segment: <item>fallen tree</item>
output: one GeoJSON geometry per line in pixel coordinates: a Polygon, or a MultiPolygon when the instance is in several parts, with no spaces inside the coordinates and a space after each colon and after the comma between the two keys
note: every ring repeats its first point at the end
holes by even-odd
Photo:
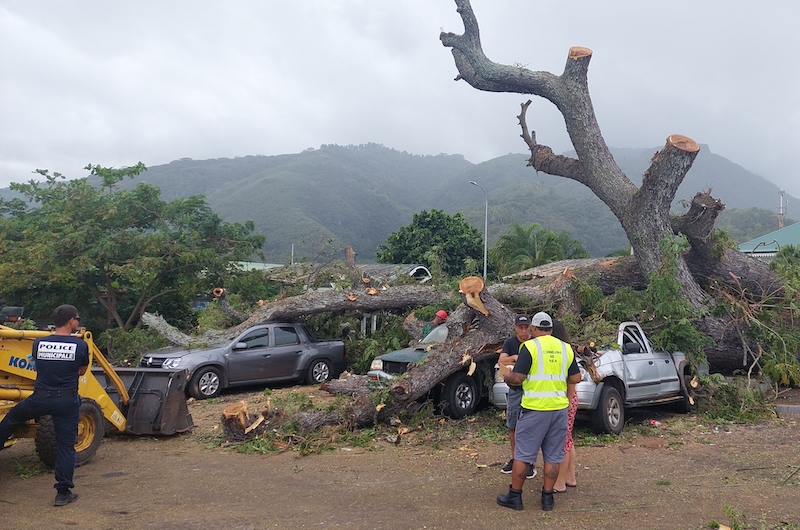
{"type": "Polygon", "coordinates": [[[618,219],[626,233],[642,275],[647,279],[668,267],[680,286],[681,296],[691,307],[697,326],[715,342],[704,351],[710,363],[721,370],[743,366],[741,352],[750,349],[743,341],[746,333],[742,322],[729,315],[710,311],[715,303],[713,290],[708,292],[702,287],[734,289],[740,294],[760,296],[779,292],[780,288],[774,275],[762,264],[733,250],[720,248],[711,237],[715,218],[724,206],[707,192],[696,195],[688,213],[674,222],[670,217],[670,208],[678,187],[692,164],[701,147],[691,138],[678,134],[670,135],[662,149],[655,154],[638,187],[622,171],[616,163],[600,131],[588,89],[588,68],[593,52],[585,47],[571,47],[562,75],[492,62],[483,52],[477,20],[469,0],[454,0],[464,26],[464,34],[442,32],[439,37],[444,46],[451,49],[458,74],[456,81],[463,80],[478,90],[493,92],[508,92],[537,95],[553,103],[564,117],[566,128],[576,153],[576,158],[555,154],[551,148],[537,142],[535,131],[530,131],[525,117],[530,101],[521,104],[521,112],[518,116],[522,137],[531,154],[527,164],[538,171],[575,180],[585,185],[608,206],[618,219]],[[685,234],[692,248],[685,255],[672,256],[662,243],[675,238],[676,233],[685,234]]]}

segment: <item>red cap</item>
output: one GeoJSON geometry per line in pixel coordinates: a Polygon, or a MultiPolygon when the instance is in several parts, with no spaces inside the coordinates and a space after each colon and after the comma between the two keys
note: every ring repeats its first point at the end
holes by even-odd
{"type": "Polygon", "coordinates": [[[443,310],[439,310],[438,312],[437,310],[436,316],[437,316],[443,320],[447,320],[448,316],[446,312],[443,310]]]}

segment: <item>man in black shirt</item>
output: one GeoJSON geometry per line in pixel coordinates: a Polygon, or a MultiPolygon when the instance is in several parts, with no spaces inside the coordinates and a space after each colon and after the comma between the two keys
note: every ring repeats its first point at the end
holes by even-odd
{"type": "Polygon", "coordinates": [[[32,355],[37,373],[33,394],[10,410],[0,423],[0,449],[16,428],[31,419],[47,415],[52,417],[56,442],[55,474],[57,494],[54,502],[54,506],[63,506],[76,500],[78,495],[69,490],[74,487],[73,478],[75,463],[75,445],[80,414],[80,399],[78,395],[78,379],[88,370],[89,352],[86,342],[71,335],[80,328],[80,317],[76,308],[71,305],[60,305],[54,312],[54,322],[56,329],[53,335],[37,339],[32,346],[32,355]]]}
{"type": "MultiPolygon", "coordinates": [[[[516,315],[514,323],[515,335],[505,340],[499,357],[498,362],[505,370],[511,370],[518,357],[519,351],[523,343],[531,339],[530,320],[526,315],[516,315]]],[[[509,385],[507,394],[506,425],[509,430],[509,436],[512,457],[500,471],[508,475],[512,472],[513,458],[515,447],[515,435],[517,420],[521,409],[522,387],[517,385],[509,385]]],[[[530,466],[527,478],[531,479],[535,477],[536,471],[534,466],[530,466]]]]}

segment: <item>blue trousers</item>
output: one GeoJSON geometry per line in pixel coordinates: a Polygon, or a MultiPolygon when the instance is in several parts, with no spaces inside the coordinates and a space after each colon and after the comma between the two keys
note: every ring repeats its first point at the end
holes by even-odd
{"type": "Polygon", "coordinates": [[[80,397],[76,395],[67,395],[56,397],[50,397],[45,393],[38,391],[12,408],[0,423],[0,448],[10,437],[16,428],[31,419],[47,415],[51,416],[53,421],[56,441],[55,476],[56,483],[54,487],[60,489],[74,487],[73,478],[76,459],[75,446],[80,414],[80,397]]]}

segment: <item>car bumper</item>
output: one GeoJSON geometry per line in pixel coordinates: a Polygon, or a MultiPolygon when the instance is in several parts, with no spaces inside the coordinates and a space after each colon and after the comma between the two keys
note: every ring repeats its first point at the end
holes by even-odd
{"type": "Polygon", "coordinates": [[[492,386],[491,402],[498,408],[503,409],[507,408],[507,403],[508,385],[504,382],[497,382],[492,386]]]}
{"type": "Polygon", "coordinates": [[[385,372],[381,370],[371,370],[366,373],[370,381],[379,382],[387,382],[396,378],[396,376],[385,372]]]}

